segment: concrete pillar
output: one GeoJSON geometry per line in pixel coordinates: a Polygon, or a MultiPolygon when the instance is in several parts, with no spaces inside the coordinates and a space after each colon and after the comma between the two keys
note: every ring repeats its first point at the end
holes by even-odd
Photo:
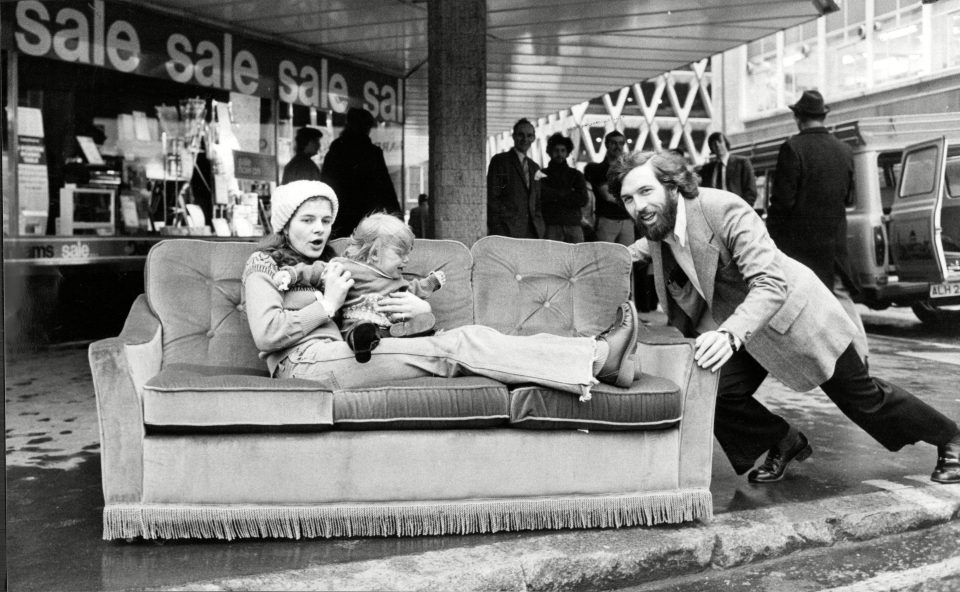
{"type": "Polygon", "coordinates": [[[434,221],[433,237],[458,240],[469,246],[486,234],[486,27],[486,0],[428,0],[429,148],[429,199],[434,221]]]}

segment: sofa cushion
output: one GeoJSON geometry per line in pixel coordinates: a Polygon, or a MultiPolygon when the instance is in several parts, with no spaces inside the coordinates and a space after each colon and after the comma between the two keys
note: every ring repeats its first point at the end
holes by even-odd
{"type": "Polygon", "coordinates": [[[680,388],[671,381],[663,378],[644,374],[628,388],[620,388],[604,384],[598,384],[591,388],[592,399],[587,402],[580,402],[576,396],[537,386],[521,387],[510,392],[510,420],[512,427],[538,429],[635,430],[663,429],[678,425],[682,415],[682,400],[680,388]]]}
{"type": "MultiPolygon", "coordinates": [[[[425,278],[431,271],[442,270],[446,277],[445,285],[429,297],[429,302],[436,319],[436,328],[447,329],[474,323],[474,309],[471,279],[473,260],[470,252],[464,244],[451,240],[430,240],[416,239],[408,263],[404,268],[403,275],[407,280],[425,278]]],[[[330,246],[338,253],[342,253],[348,243],[348,239],[342,238],[330,241],[330,246]]]]}
{"type": "Polygon", "coordinates": [[[473,283],[476,323],[492,327],[506,334],[525,335],[548,333],[567,336],[596,336],[613,322],[618,306],[629,298],[632,263],[629,253],[623,245],[601,242],[573,244],[550,241],[490,236],[478,240],[471,249],[474,261],[473,283]]]}
{"type": "Polygon", "coordinates": [[[333,409],[334,424],[338,429],[369,430],[398,429],[448,429],[483,428],[507,424],[509,417],[508,405],[509,393],[504,385],[496,381],[480,377],[436,378],[432,377],[397,381],[391,384],[334,391],[333,409]]]}
{"type": "Polygon", "coordinates": [[[143,391],[143,417],[149,433],[167,432],[190,433],[253,431],[314,431],[331,429],[333,425],[333,396],[314,382],[300,379],[274,379],[267,377],[265,372],[239,368],[175,364],[165,368],[145,384],[143,391]]]}
{"type": "Polygon", "coordinates": [[[148,254],[145,269],[145,292],[150,307],[162,324],[163,366],[173,363],[194,363],[263,369],[266,365],[259,357],[240,301],[241,275],[246,261],[258,245],[252,242],[210,241],[187,239],[163,240],[153,246],[148,254]]]}

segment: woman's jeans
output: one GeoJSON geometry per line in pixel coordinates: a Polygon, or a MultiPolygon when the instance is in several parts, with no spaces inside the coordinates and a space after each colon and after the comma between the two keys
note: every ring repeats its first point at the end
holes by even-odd
{"type": "Polygon", "coordinates": [[[277,367],[276,376],[283,378],[302,378],[320,382],[332,390],[344,389],[405,379],[424,377],[484,376],[509,385],[531,383],[584,396],[596,381],[592,373],[596,341],[591,337],[563,337],[546,334],[527,336],[508,336],[486,326],[470,325],[445,331],[433,336],[409,338],[384,338],[372,353],[371,361],[364,364],[358,363],[346,343],[317,340],[292,347],[277,367]]]}

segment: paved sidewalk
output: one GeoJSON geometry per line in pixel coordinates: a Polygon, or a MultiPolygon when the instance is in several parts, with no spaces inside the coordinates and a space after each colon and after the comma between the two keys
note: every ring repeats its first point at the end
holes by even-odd
{"type": "MultiPolygon", "coordinates": [[[[796,551],[923,528],[956,520],[960,511],[960,486],[939,486],[928,482],[936,454],[930,445],[909,446],[894,454],[885,450],[843,416],[821,392],[795,393],[768,379],[759,397],[810,436],[815,456],[790,470],[781,484],[754,486],[732,472],[721,451],[715,449],[712,486],[716,517],[711,523],[611,530],[506,533],[487,535],[382,539],[210,541],[182,541],[129,543],[101,541],[102,501],[96,409],[84,344],[52,348],[32,355],[8,356],[6,374],[6,442],[8,586],[15,591],[170,589],[599,589],[628,586],[670,575],[735,566],[796,551]]],[[[960,420],[960,338],[932,342],[871,336],[871,367],[877,375],[903,385],[949,415],[960,420]]]]}
{"type": "Polygon", "coordinates": [[[960,516],[960,487],[930,484],[927,474],[908,478],[914,484],[893,484],[885,491],[767,509],[723,514],[708,524],[640,529],[565,531],[517,541],[492,543],[466,548],[433,551],[382,559],[341,563],[246,577],[226,578],[161,589],[166,590],[478,590],[600,590],[611,589],[714,568],[728,568],[805,549],[830,546],[847,541],[861,541],[947,522],[960,516]]]}

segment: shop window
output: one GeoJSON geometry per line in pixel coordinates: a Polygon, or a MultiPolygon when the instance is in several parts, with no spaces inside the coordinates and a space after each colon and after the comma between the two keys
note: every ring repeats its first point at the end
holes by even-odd
{"type": "Polygon", "coordinates": [[[20,187],[18,199],[43,199],[38,209],[48,214],[18,234],[125,234],[132,235],[165,232],[178,224],[178,230],[190,231],[195,223],[199,234],[213,232],[209,227],[218,217],[225,223],[233,205],[247,206],[252,233],[264,219],[257,200],[269,196],[269,183],[276,180],[273,166],[262,167],[253,155],[246,157],[256,177],[232,176],[226,182],[222,167],[237,167],[234,150],[272,156],[276,151],[273,100],[77,64],[20,55],[18,67],[19,106],[34,108],[42,125],[41,145],[45,155],[46,196],[34,195],[20,187]],[[113,199],[104,201],[104,190],[112,192],[113,199]],[[245,203],[233,202],[237,195],[245,196],[245,203]],[[229,151],[217,152],[220,145],[232,147],[229,151]],[[225,164],[217,158],[230,158],[225,164]]]}
{"type": "Polygon", "coordinates": [[[827,39],[827,50],[828,69],[832,77],[829,84],[830,88],[840,90],[846,93],[866,89],[869,84],[867,62],[867,42],[858,39],[851,42],[843,42],[841,37],[835,36],[827,39]]]}
{"type": "Polygon", "coordinates": [[[784,81],[784,91],[788,97],[798,96],[805,90],[819,87],[818,81],[819,71],[817,66],[816,51],[816,41],[800,43],[785,47],[782,62],[784,81]]]}
{"type": "Polygon", "coordinates": [[[874,0],[875,5],[874,8],[875,16],[879,17],[898,10],[898,0],[874,0]]]}
{"type": "Polygon", "coordinates": [[[777,91],[778,85],[776,56],[773,52],[757,56],[747,62],[747,69],[744,110],[744,116],[773,110],[777,108],[777,91]]]}
{"type": "Polygon", "coordinates": [[[842,29],[845,26],[844,11],[840,10],[826,15],[826,29],[828,33],[842,29]]]}
{"type": "Polygon", "coordinates": [[[907,13],[899,13],[896,18],[891,17],[877,20],[875,25],[873,74],[875,83],[879,84],[916,75],[924,70],[922,56],[922,26],[919,10],[912,10],[907,13]]]}
{"type": "Polygon", "coordinates": [[[960,10],[947,16],[945,20],[947,28],[945,37],[946,41],[946,51],[945,68],[960,67],[960,10]]]}
{"type": "Polygon", "coordinates": [[[277,140],[276,158],[278,170],[282,172],[283,168],[293,157],[295,153],[295,137],[298,130],[307,126],[319,129],[322,134],[319,151],[312,159],[318,167],[322,167],[323,159],[331,143],[342,128],[343,122],[338,130],[334,128],[331,113],[311,107],[279,101],[278,105],[277,140]]]}

